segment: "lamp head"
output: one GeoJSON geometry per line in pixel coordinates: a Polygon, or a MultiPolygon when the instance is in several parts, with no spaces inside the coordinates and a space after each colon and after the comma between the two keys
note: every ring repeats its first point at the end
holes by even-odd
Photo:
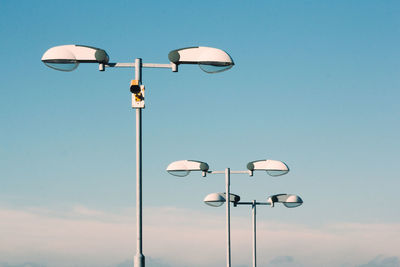
{"type": "Polygon", "coordinates": [[[298,207],[298,206],[302,205],[303,201],[299,196],[295,195],[289,195],[289,196],[283,204],[287,207],[290,208],[298,207]]]}
{"type": "Polygon", "coordinates": [[[229,54],[224,51],[220,49],[208,47],[187,47],[185,48],[177,49],[170,52],[168,56],[169,60],[173,63],[177,65],[182,64],[199,64],[200,68],[204,71],[208,73],[215,73],[224,71],[230,69],[235,64],[229,54]]]}
{"type": "MultiPolygon", "coordinates": [[[[205,197],[204,202],[208,205],[214,207],[218,207],[222,205],[226,202],[226,193],[211,193],[205,197]]],[[[230,193],[230,202],[232,202],[235,206],[240,200],[240,196],[235,194],[230,193]]]]}
{"type": "Polygon", "coordinates": [[[289,168],[284,162],[275,160],[260,160],[256,161],[252,161],[247,164],[247,169],[251,171],[251,172],[259,170],[263,170],[267,172],[269,175],[274,176],[280,176],[285,174],[289,172],[289,168]]]}
{"type": "Polygon", "coordinates": [[[278,195],[273,195],[268,197],[267,200],[268,203],[270,203],[271,207],[274,207],[274,204],[277,203],[281,203],[288,208],[293,208],[302,205],[303,201],[299,196],[291,194],[276,194],[278,195]]]}
{"type": "Polygon", "coordinates": [[[71,71],[77,68],[80,63],[92,63],[107,64],[109,61],[109,57],[105,50],[99,48],[81,45],[63,45],[50,48],[44,53],[41,60],[49,67],[57,70],[64,71],[71,71]]]}
{"type": "Polygon", "coordinates": [[[203,172],[203,176],[205,176],[205,174],[208,170],[209,169],[209,165],[207,163],[199,161],[193,160],[179,160],[181,161],[176,161],[169,164],[167,168],[167,172],[175,176],[183,177],[188,175],[191,171],[201,171],[203,172]]]}

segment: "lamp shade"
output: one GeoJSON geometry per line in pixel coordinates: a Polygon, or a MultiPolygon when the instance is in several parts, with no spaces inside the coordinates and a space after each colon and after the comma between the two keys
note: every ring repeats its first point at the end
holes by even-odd
{"type": "Polygon", "coordinates": [[[71,71],[77,68],[80,63],[92,63],[107,64],[109,60],[109,56],[107,54],[105,50],[98,48],[89,46],[79,45],[63,45],[50,48],[44,53],[41,60],[49,67],[57,70],[64,71],[71,71]]]}
{"type": "Polygon", "coordinates": [[[273,208],[275,203],[281,203],[285,206],[289,208],[293,208],[302,205],[303,201],[299,196],[292,194],[277,194],[275,195],[269,196],[267,199],[267,203],[269,203],[273,208]]]}
{"type": "Polygon", "coordinates": [[[302,205],[303,201],[299,196],[295,195],[289,195],[285,202],[282,203],[286,206],[286,207],[291,208],[297,207],[301,205],[302,205]]]}
{"type": "MultiPolygon", "coordinates": [[[[215,207],[218,207],[222,205],[226,202],[226,193],[211,193],[205,197],[204,202],[208,205],[215,207]]],[[[240,200],[240,196],[230,193],[230,202],[235,203],[239,202],[240,200]]]]}
{"type": "Polygon", "coordinates": [[[187,47],[185,48],[173,50],[169,53],[168,57],[171,62],[178,65],[181,64],[199,64],[200,68],[204,71],[208,73],[212,73],[221,72],[229,69],[235,64],[229,54],[224,51],[220,49],[209,47],[187,47]]]}
{"type": "Polygon", "coordinates": [[[251,171],[255,171],[260,170],[267,171],[268,174],[272,176],[278,176],[283,175],[289,172],[289,168],[284,162],[276,160],[260,160],[256,161],[249,162],[246,167],[251,171]]]}
{"type": "Polygon", "coordinates": [[[191,171],[200,171],[207,172],[209,168],[208,164],[207,163],[195,160],[179,160],[181,161],[177,161],[173,162],[167,166],[167,172],[173,175],[181,177],[187,176],[191,171]]]}

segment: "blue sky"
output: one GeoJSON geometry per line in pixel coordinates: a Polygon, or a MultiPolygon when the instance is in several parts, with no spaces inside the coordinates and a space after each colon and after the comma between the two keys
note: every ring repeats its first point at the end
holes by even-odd
{"type": "MultiPolygon", "coordinates": [[[[28,262],[49,266],[64,260],[65,266],[100,266],[95,255],[102,254],[104,266],[117,266],[132,258],[134,252],[135,180],[135,113],[130,107],[129,81],[133,78],[133,69],[97,71],[97,65],[81,64],[76,71],[69,73],[53,71],[42,64],[40,57],[49,47],[65,44],[83,44],[105,48],[113,62],[129,62],[140,56],[146,63],[168,63],[168,51],[181,47],[201,45],[225,49],[237,64],[227,72],[211,75],[204,73],[196,66],[182,66],[177,74],[166,70],[145,69],[143,75],[147,98],[143,118],[143,161],[145,225],[144,255],[154,260],[153,266],[214,266],[210,263],[224,262],[224,209],[211,209],[201,202],[207,193],[224,191],[223,177],[192,174],[183,180],[167,175],[165,168],[172,161],[183,159],[205,160],[214,171],[224,169],[243,170],[249,161],[267,158],[286,161],[292,171],[287,175],[275,179],[259,172],[252,178],[242,175],[232,176],[232,192],[240,195],[243,200],[262,199],[274,193],[297,193],[306,201],[299,209],[258,209],[259,238],[277,241],[273,250],[270,242],[259,241],[260,264],[270,266],[285,259],[287,266],[383,266],[389,261],[398,267],[400,253],[392,247],[400,245],[400,215],[396,206],[400,184],[398,172],[399,148],[400,26],[398,1],[234,1],[112,1],[4,1],[0,3],[0,32],[3,63],[0,67],[0,205],[3,221],[0,225],[7,237],[0,240],[0,261],[14,266],[28,262]],[[182,246],[207,252],[207,238],[220,235],[207,256],[210,262],[189,253],[181,259],[170,256],[182,246]],[[74,249],[72,239],[93,249],[90,254],[85,247],[74,249]],[[289,251],[281,239],[298,246],[289,251]],[[64,226],[72,232],[55,229],[54,222],[64,226]],[[163,229],[170,234],[159,232],[164,239],[160,241],[155,229],[163,229]],[[299,247],[313,245],[315,250],[307,252],[299,247]],[[186,238],[189,233],[197,233],[197,239],[186,238]],[[37,231],[41,225],[47,225],[44,233],[37,231]],[[84,243],[81,233],[89,233],[84,243]],[[328,239],[331,247],[323,249],[328,239]],[[118,230],[121,223],[126,231],[118,230]],[[316,252],[325,259],[313,256],[316,252]]],[[[250,210],[240,207],[232,211],[233,263],[237,266],[250,266],[250,210]]]]}

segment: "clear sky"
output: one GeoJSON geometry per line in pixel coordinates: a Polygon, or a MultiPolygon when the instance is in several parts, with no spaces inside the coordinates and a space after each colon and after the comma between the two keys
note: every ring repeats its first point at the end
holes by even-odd
{"type": "MultiPolygon", "coordinates": [[[[182,66],[176,74],[168,70],[144,69],[143,76],[147,97],[143,121],[144,251],[148,266],[223,266],[225,260],[224,209],[207,207],[202,201],[208,193],[225,191],[223,176],[202,177],[196,172],[184,179],[169,176],[164,170],[170,162],[182,159],[195,159],[207,162],[213,170],[243,170],[249,161],[268,158],[285,161],[292,171],[276,179],[259,172],[252,178],[245,175],[232,176],[232,191],[248,201],[255,199],[263,202],[268,195],[279,193],[296,193],[304,199],[304,205],[296,209],[259,207],[258,212],[258,258],[260,266],[400,266],[400,213],[398,208],[400,131],[400,2],[371,0],[305,1],[76,1],[22,1],[0,0],[0,44],[2,60],[0,74],[0,266],[78,266],[131,267],[135,249],[135,112],[131,109],[129,84],[134,74],[132,69],[109,69],[100,73],[95,65],[82,63],[76,71],[67,73],[50,70],[39,59],[49,47],[65,44],[84,44],[105,49],[113,62],[131,62],[139,56],[147,63],[168,63],[168,51],[189,46],[209,46],[225,49],[237,64],[229,71],[212,75],[204,73],[196,66],[182,66]]],[[[251,220],[249,207],[232,208],[232,262],[235,267],[251,266],[251,220]]]]}

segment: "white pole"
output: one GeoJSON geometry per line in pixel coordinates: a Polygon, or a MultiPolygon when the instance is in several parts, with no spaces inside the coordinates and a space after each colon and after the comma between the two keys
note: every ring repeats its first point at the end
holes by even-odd
{"type": "Polygon", "coordinates": [[[253,200],[252,207],[252,213],[253,231],[253,267],[256,267],[257,263],[256,265],[256,200],[253,200]]]}
{"type": "Polygon", "coordinates": [[[231,267],[231,250],[230,231],[230,168],[226,168],[225,170],[226,180],[226,232],[227,252],[227,256],[226,254],[227,260],[227,267],[231,267]]]}
{"type": "MultiPolygon", "coordinates": [[[[137,229],[137,250],[136,254],[134,258],[134,267],[145,267],[145,258],[142,252],[143,248],[142,235],[142,177],[142,123],[141,119],[142,117],[141,108],[136,108],[136,207],[137,229]]],[[[142,61],[139,57],[135,61],[135,79],[139,81],[139,86],[141,83],[141,77],[142,61]]]]}

